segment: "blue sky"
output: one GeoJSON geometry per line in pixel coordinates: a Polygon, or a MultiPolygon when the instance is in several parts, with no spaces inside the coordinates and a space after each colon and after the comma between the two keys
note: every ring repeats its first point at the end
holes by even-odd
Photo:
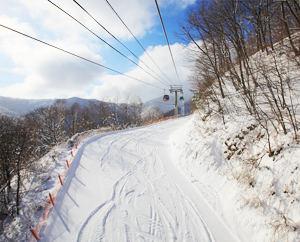
{"type": "MultiPolygon", "coordinates": [[[[129,94],[138,95],[145,101],[161,96],[164,88],[169,89],[168,85],[163,84],[117,53],[69,17],[46,0],[8,0],[0,2],[0,24],[11,28],[101,64],[158,87],[153,87],[112,72],[22,36],[0,26],[0,96],[34,99],[39,98],[66,98],[76,96],[84,98],[94,98],[100,100],[107,100],[116,95],[125,96],[129,94]]],[[[107,0],[114,8],[138,39],[151,57],[164,73],[174,84],[178,84],[177,77],[161,26],[154,0],[107,0]]],[[[190,87],[187,81],[190,71],[186,66],[184,56],[184,49],[179,40],[175,38],[173,32],[179,30],[179,23],[184,19],[187,9],[193,6],[195,0],[158,0],[165,26],[180,79],[187,97],[190,87]]],[[[148,57],[109,7],[105,0],[76,0],[81,5],[107,29],[160,76],[166,80],[164,76],[148,57]]],[[[136,58],[108,34],[76,4],[71,0],[51,0],[81,22],[106,41],[135,62],[140,62],[136,58]]],[[[153,73],[141,64],[148,72],[153,73]]]]}

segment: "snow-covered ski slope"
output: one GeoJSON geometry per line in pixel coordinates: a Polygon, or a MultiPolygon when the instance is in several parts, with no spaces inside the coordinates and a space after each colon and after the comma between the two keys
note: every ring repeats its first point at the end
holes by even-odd
{"type": "Polygon", "coordinates": [[[240,235],[232,233],[229,227],[204,199],[199,191],[188,182],[174,162],[175,157],[171,153],[172,142],[169,135],[188,121],[190,117],[185,117],[139,128],[96,135],[79,148],[64,180],[64,185],[59,192],[53,207],[41,233],[41,241],[171,241],[210,241],[227,242],[242,241],[240,235]]]}

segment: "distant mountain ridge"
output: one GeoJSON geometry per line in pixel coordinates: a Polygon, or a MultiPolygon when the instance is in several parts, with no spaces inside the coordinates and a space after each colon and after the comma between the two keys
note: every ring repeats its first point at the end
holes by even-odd
{"type": "MultiPolygon", "coordinates": [[[[0,115],[7,115],[13,117],[17,117],[28,113],[38,108],[42,107],[46,107],[51,105],[54,104],[54,103],[56,99],[20,99],[16,98],[4,97],[0,96],[0,115]]],[[[84,99],[76,97],[71,97],[73,98],[64,99],[67,100],[67,104],[68,106],[72,106],[75,102],[79,103],[82,106],[86,106],[90,103],[88,101],[101,102],[95,99],[84,99]]]]}
{"type": "Polygon", "coordinates": [[[41,107],[45,107],[53,104],[55,100],[45,99],[36,99],[38,100],[32,99],[22,99],[6,97],[0,97],[0,114],[4,114],[9,116],[16,117],[34,110],[35,109],[41,107]]]}
{"type": "MultiPolygon", "coordinates": [[[[6,97],[0,96],[0,115],[7,115],[13,117],[17,117],[28,113],[38,108],[43,107],[47,107],[53,105],[56,99],[23,99],[6,97]]],[[[167,102],[163,101],[162,97],[159,97],[152,100],[145,102],[145,106],[149,108],[151,106],[160,108],[165,114],[170,113],[169,117],[171,114],[174,109],[174,99],[167,102]]],[[[70,106],[77,102],[80,106],[85,107],[83,106],[88,106],[90,101],[97,103],[102,101],[94,99],[84,99],[76,97],[71,97],[73,98],[63,99],[67,101],[67,105],[70,106]]],[[[190,101],[185,101],[185,112],[189,112],[190,101]]],[[[183,104],[179,102],[179,114],[183,104]]]]}

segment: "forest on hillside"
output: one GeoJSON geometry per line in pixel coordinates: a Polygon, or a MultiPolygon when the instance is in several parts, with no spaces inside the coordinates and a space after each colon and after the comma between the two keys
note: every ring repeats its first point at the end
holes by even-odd
{"type": "Polygon", "coordinates": [[[30,174],[37,174],[41,172],[34,164],[54,147],[66,141],[76,134],[84,132],[89,130],[105,128],[109,130],[116,130],[139,126],[146,123],[154,121],[163,117],[163,113],[157,108],[145,108],[139,97],[131,95],[128,95],[123,102],[120,102],[120,97],[116,96],[112,102],[97,102],[90,101],[88,106],[83,107],[76,103],[69,107],[66,100],[58,99],[52,106],[38,108],[31,112],[18,118],[15,118],[4,115],[0,116],[0,220],[4,220],[9,216],[15,217],[20,214],[20,206],[21,200],[26,194],[37,191],[28,191],[24,186],[24,182],[30,174]]]}
{"type": "MultiPolygon", "coordinates": [[[[214,0],[210,1],[198,1],[188,14],[186,20],[182,25],[182,32],[176,33],[178,37],[184,39],[187,43],[191,43],[187,49],[187,55],[193,71],[190,81],[193,86],[198,105],[207,115],[216,114],[221,116],[225,125],[226,119],[226,114],[242,115],[246,113],[253,117],[269,136],[271,130],[284,133],[293,132],[294,138],[298,139],[299,120],[297,116],[299,91],[297,79],[299,75],[300,61],[300,4],[298,0],[288,0],[284,1],[272,0],[253,0],[249,1],[233,0],[214,0]]],[[[271,140],[268,139],[269,152],[273,153],[271,140]]]]}
{"type": "MultiPolygon", "coordinates": [[[[239,194],[236,200],[236,204],[243,212],[248,211],[250,216],[246,218],[250,225],[266,228],[262,230],[257,229],[257,241],[299,241],[300,232],[299,217],[299,163],[298,159],[300,118],[299,108],[300,104],[300,2],[296,0],[213,0],[209,1],[199,1],[187,14],[186,21],[181,24],[182,30],[176,34],[188,43],[186,50],[189,65],[194,72],[189,79],[193,86],[194,100],[198,109],[196,114],[195,129],[201,137],[218,137],[210,144],[212,148],[218,143],[221,158],[208,160],[210,164],[208,169],[213,170],[217,168],[220,174],[239,187],[239,194]],[[258,217],[257,222],[253,222],[253,214],[258,217]]],[[[197,156],[200,149],[192,152],[197,156]]]]}

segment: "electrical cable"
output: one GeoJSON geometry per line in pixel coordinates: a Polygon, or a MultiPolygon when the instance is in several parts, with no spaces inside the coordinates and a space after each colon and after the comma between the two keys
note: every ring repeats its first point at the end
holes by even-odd
{"type": "MultiPolygon", "coordinates": [[[[146,50],[138,40],[129,28],[118,14],[112,6],[108,1],[109,0],[105,0],[110,7],[114,12],[120,20],[130,33],[137,42],[147,55],[152,61],[161,72],[168,80],[172,85],[172,83],[174,84],[165,74],[159,67],[151,57],[146,50]]],[[[157,75],[159,76],[158,73],[157,75]]]]}
{"type": "Polygon", "coordinates": [[[75,54],[50,44],[43,41],[30,36],[15,30],[5,26],[1,24],[0,25],[0,26],[5,28],[22,35],[32,39],[49,46],[64,52],[79,58],[94,64],[102,67],[116,73],[123,75],[127,77],[143,83],[159,89],[165,90],[163,88],[156,86],[138,79],[125,74],[110,68],[93,61],[90,60],[75,54]]]}
{"type": "Polygon", "coordinates": [[[161,23],[165,36],[169,49],[172,59],[174,66],[177,76],[180,86],[181,84],[177,70],[174,60],[170,46],[167,36],[163,22],[159,8],[157,1],[158,0],[155,0],[156,5],[157,9],[160,19],[161,23]]]}
{"type": "Polygon", "coordinates": [[[148,72],[143,68],[135,62],[129,58],[127,57],[122,53],[107,42],[103,39],[88,28],[83,24],[68,13],[58,6],[52,2],[53,1],[48,0],[49,2],[62,11],[70,17],[81,25],[98,38],[113,49],[114,50],[121,55],[143,70],[148,74],[163,84],[168,86],[169,85],[165,83],[158,79],[154,76],[148,72]]]}
{"type": "MultiPolygon", "coordinates": [[[[163,78],[162,78],[153,70],[143,61],[136,55],[125,45],[117,38],[111,33],[101,24],[84,8],[75,0],[73,0],[77,5],[93,19],[98,25],[102,28],[111,36],[117,41],[124,47],[136,58],[140,61],[149,69],[158,76],[161,80],[165,82],[163,78]]],[[[122,19],[121,21],[123,22],[122,19]]]]}

